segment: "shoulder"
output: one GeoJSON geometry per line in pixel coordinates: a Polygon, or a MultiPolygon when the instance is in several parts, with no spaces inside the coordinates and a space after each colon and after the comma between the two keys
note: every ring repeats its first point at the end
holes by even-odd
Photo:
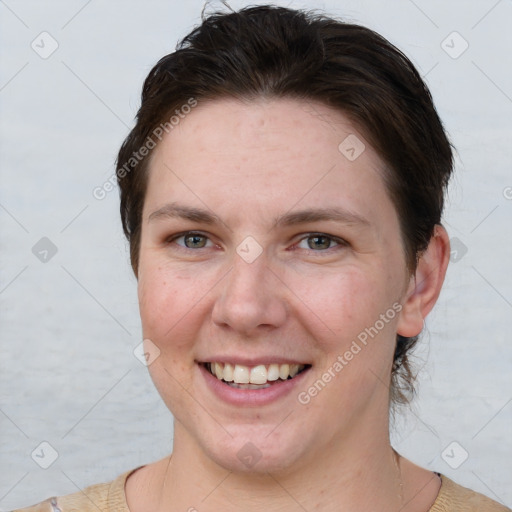
{"type": "Polygon", "coordinates": [[[437,498],[429,512],[509,512],[512,510],[482,494],[462,486],[454,482],[444,475],[441,475],[442,484],[437,498]]]}
{"type": "Polygon", "coordinates": [[[79,510],[81,512],[130,512],[126,503],[126,498],[124,486],[129,475],[140,468],[134,468],[120,475],[113,481],[91,485],[78,492],[58,497],[52,497],[38,504],[24,508],[15,510],[12,512],[75,512],[79,510]]]}

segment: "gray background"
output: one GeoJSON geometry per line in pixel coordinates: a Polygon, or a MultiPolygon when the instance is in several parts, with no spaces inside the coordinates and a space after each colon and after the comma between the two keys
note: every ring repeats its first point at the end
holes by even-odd
{"type": "MultiPolygon", "coordinates": [[[[0,99],[1,103],[0,274],[1,353],[0,382],[0,510],[31,504],[50,496],[75,492],[89,484],[110,480],[125,470],[158,459],[172,450],[172,419],[133,350],[141,341],[135,282],[129,267],[127,246],[120,230],[117,189],[99,202],[91,193],[113,174],[116,151],[132,125],[143,79],[157,59],[174,49],[175,43],[199,22],[203,1],[27,1],[0,0],[0,99]],[[45,256],[43,237],[49,238],[58,251],[45,256]],[[43,31],[47,31],[59,46],[49,57],[52,41],[43,31]],[[53,450],[59,455],[47,470],[39,466],[51,463],[53,450]]],[[[512,502],[512,388],[511,384],[512,230],[511,122],[512,106],[512,3],[508,0],[453,1],[399,0],[389,2],[350,0],[317,2],[278,2],[295,7],[316,7],[376,29],[402,49],[418,67],[430,87],[441,116],[458,151],[456,176],[452,183],[445,218],[454,249],[444,289],[436,309],[428,318],[425,336],[417,354],[419,395],[411,410],[396,418],[393,443],[402,454],[510,506],[512,502]]],[[[235,9],[248,3],[231,1],[235,9]]]]}

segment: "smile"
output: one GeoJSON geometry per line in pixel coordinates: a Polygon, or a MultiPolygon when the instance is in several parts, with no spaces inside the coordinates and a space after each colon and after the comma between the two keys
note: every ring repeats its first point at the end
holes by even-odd
{"type": "Polygon", "coordinates": [[[231,387],[241,389],[265,389],[280,381],[284,381],[292,379],[312,365],[300,364],[280,364],[276,363],[265,365],[262,364],[250,367],[245,365],[216,362],[204,363],[204,367],[214,376],[218,379],[231,387]]]}

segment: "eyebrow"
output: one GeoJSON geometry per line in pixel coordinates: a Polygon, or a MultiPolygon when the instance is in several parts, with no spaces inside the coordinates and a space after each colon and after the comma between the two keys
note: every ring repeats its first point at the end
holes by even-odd
{"type": "MultiPolygon", "coordinates": [[[[299,211],[287,213],[274,219],[273,228],[284,226],[289,226],[324,221],[333,221],[348,224],[352,224],[364,226],[370,226],[370,222],[362,216],[344,209],[334,208],[312,208],[299,211]]],[[[223,223],[219,216],[210,211],[199,208],[186,206],[175,203],[170,203],[151,213],[148,218],[148,222],[154,221],[159,219],[174,218],[179,218],[198,223],[210,224],[223,223]]]]}
{"type": "Polygon", "coordinates": [[[334,208],[313,208],[294,212],[290,212],[274,220],[274,227],[283,226],[293,226],[293,225],[310,223],[322,221],[333,221],[348,224],[354,224],[364,226],[370,226],[370,222],[360,215],[344,209],[334,208]]]}
{"type": "Polygon", "coordinates": [[[198,223],[211,224],[220,223],[221,219],[213,213],[204,209],[179,205],[175,203],[171,203],[165,205],[159,209],[150,214],[148,218],[148,222],[155,220],[169,218],[180,218],[192,221],[198,223]]]}

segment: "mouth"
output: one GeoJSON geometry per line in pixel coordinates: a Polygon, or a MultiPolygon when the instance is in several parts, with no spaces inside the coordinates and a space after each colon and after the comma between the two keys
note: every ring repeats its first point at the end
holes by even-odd
{"type": "Polygon", "coordinates": [[[282,364],[276,363],[251,366],[219,362],[208,362],[200,364],[212,375],[231,388],[251,390],[265,389],[280,383],[296,378],[298,375],[311,368],[311,364],[282,364]]]}

